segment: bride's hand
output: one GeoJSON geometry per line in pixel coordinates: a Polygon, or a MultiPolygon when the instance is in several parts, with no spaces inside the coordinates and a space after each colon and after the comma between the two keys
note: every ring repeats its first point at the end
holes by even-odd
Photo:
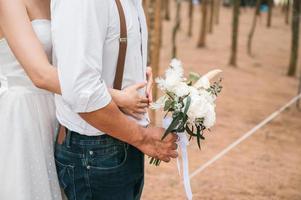
{"type": "Polygon", "coordinates": [[[137,119],[141,119],[147,111],[148,105],[149,105],[149,101],[147,97],[141,96],[138,92],[138,90],[143,88],[148,84],[146,83],[139,83],[134,85],[133,85],[121,91],[120,91],[118,103],[117,104],[121,110],[122,111],[126,114],[127,114],[137,119]]]}
{"type": "Polygon", "coordinates": [[[152,92],[153,82],[153,76],[152,69],[151,67],[147,67],[146,75],[147,79],[146,92],[146,97],[148,98],[148,102],[149,104],[153,102],[153,96],[152,92]]]}

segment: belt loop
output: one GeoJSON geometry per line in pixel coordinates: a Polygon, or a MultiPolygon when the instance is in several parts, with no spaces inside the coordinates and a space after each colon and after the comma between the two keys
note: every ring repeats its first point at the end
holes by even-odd
{"type": "Polygon", "coordinates": [[[71,131],[70,130],[66,128],[66,134],[67,132],[66,137],[65,143],[67,148],[70,148],[71,146],[71,131]]]}

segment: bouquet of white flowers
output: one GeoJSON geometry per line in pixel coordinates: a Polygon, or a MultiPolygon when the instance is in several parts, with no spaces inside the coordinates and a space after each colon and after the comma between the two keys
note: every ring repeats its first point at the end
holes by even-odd
{"type": "MultiPolygon", "coordinates": [[[[221,79],[213,84],[209,83],[211,79],[221,72],[221,70],[214,70],[202,76],[192,72],[187,80],[184,76],[184,72],[181,61],[174,59],[170,62],[170,66],[165,73],[165,78],[157,78],[156,82],[164,95],[151,105],[151,109],[159,109],[163,108],[166,113],[165,117],[170,114],[172,118],[171,122],[162,138],[163,139],[171,132],[183,133],[185,132],[189,135],[190,139],[195,138],[200,149],[201,147],[201,140],[205,139],[203,134],[205,130],[209,130],[214,125],[216,120],[215,107],[215,102],[216,98],[222,89],[221,83],[221,79]]],[[[161,161],[154,158],[152,158],[149,164],[159,165],[161,161]]]]}

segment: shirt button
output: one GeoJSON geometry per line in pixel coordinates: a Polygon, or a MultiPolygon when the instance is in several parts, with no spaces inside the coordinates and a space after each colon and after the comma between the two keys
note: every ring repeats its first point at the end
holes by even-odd
{"type": "Polygon", "coordinates": [[[87,169],[89,170],[91,168],[88,164],[87,169]]]}
{"type": "Polygon", "coordinates": [[[95,153],[93,151],[89,151],[89,154],[92,155],[95,153]]]}

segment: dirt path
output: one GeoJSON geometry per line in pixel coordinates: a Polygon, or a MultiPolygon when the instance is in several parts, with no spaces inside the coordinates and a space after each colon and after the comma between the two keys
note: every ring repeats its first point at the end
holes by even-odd
{"type": "MultiPolygon", "coordinates": [[[[253,11],[249,10],[242,12],[241,19],[238,61],[239,68],[235,69],[227,66],[229,57],[231,18],[231,10],[222,8],[220,25],[216,26],[213,34],[208,36],[208,46],[204,49],[196,49],[199,17],[198,12],[195,16],[194,37],[190,39],[186,37],[187,14],[183,13],[183,18],[182,30],[178,37],[179,47],[179,57],[183,62],[187,71],[196,71],[203,73],[217,66],[224,71],[224,90],[218,102],[217,112],[218,122],[216,126],[203,143],[202,151],[198,150],[195,142],[189,147],[190,167],[191,172],[207,161],[226,147],[243,134],[296,95],[298,83],[296,78],[289,78],[285,76],[288,64],[290,40],[290,28],[284,24],[284,18],[279,10],[275,10],[273,18],[273,26],[270,30],[265,27],[266,16],[263,14],[254,39],[254,46],[255,57],[251,58],[246,55],[246,39],[250,27],[253,11]]],[[[294,106],[272,122],[210,167],[192,179],[192,187],[195,199],[210,199],[214,200],[243,199],[285,199],[292,200],[301,198],[301,112],[296,111],[294,106]]],[[[158,168],[146,165],[146,181],[143,200],[176,200],[185,199],[183,189],[177,173],[175,160],[170,164],[163,164],[158,168]]],[[[162,61],[161,66],[167,66],[170,59],[170,36],[172,23],[164,21],[164,36],[161,57],[162,61]]],[[[187,10],[186,4],[182,9],[187,10]]]]}

